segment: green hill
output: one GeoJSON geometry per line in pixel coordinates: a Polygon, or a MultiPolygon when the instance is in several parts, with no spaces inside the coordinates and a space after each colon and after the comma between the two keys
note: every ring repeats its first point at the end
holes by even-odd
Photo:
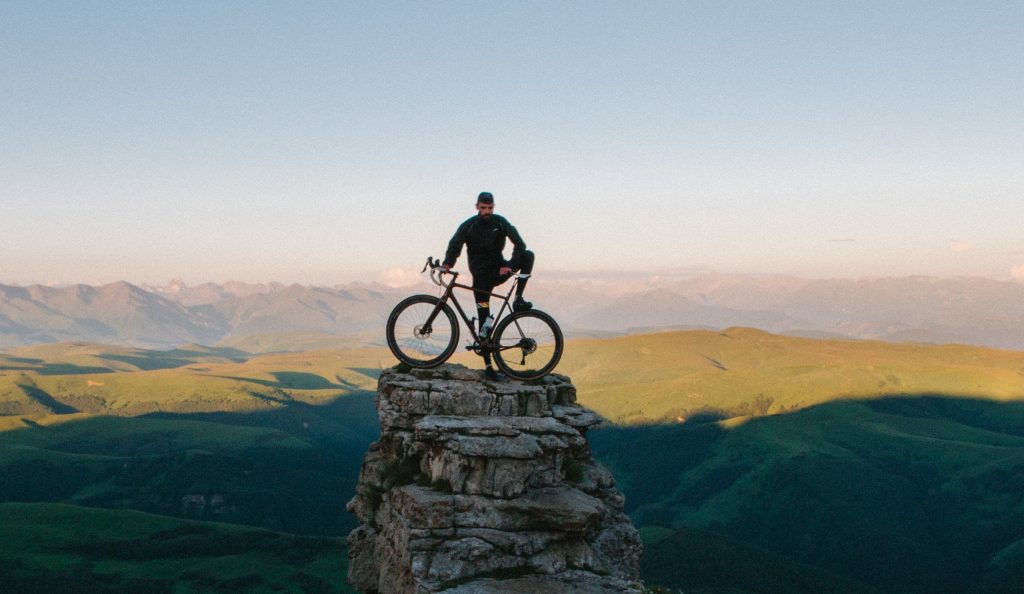
{"type": "Polygon", "coordinates": [[[1024,577],[1024,402],[999,402],[951,397],[921,396],[831,402],[789,414],[734,421],[695,420],[670,426],[601,429],[591,435],[594,453],[611,468],[627,496],[627,511],[647,537],[643,574],[651,582],[692,591],[812,592],[831,591],[919,592],[1020,592],[1024,577]],[[701,541],[721,556],[709,566],[709,552],[692,550],[701,541]]]}
{"type": "Polygon", "coordinates": [[[378,354],[352,350],[254,356],[232,349],[189,346],[164,352],[76,343],[14,349],[0,356],[0,431],[0,500],[9,515],[25,515],[25,522],[4,522],[0,575],[6,589],[23,592],[82,591],[280,591],[333,592],[344,591],[344,535],[356,525],[343,506],[354,490],[362,454],[378,432],[371,392],[379,369],[378,354]],[[189,523],[185,520],[228,522],[237,527],[189,523]],[[261,532],[241,525],[282,532],[261,532]]]}
{"type": "Polygon", "coordinates": [[[369,395],[353,395],[324,406],[294,405],[263,413],[211,413],[200,415],[157,415],[133,418],[78,416],[63,423],[61,417],[49,417],[34,421],[23,417],[21,428],[0,432],[0,469],[6,479],[0,484],[0,501],[59,502],[107,508],[126,508],[178,517],[223,521],[303,534],[341,535],[355,526],[343,507],[346,500],[353,493],[362,453],[376,435],[375,412],[369,395]]]}
{"type": "Polygon", "coordinates": [[[1024,398],[1024,352],[1004,351],[979,347],[843,340],[820,340],[779,336],[743,327],[721,331],[678,331],[596,340],[570,341],[557,371],[570,376],[578,388],[581,401],[617,424],[680,422],[698,414],[711,412],[726,417],[771,414],[795,410],[841,398],[872,398],[880,395],[938,393],[1003,400],[1024,398]]]}
{"type": "Polygon", "coordinates": [[[327,403],[341,395],[375,389],[383,353],[378,349],[341,349],[251,356],[233,349],[189,347],[165,352],[71,343],[59,345],[46,345],[11,351],[0,357],[0,413],[8,416],[83,413],[132,416],[155,412],[175,412],[179,413],[270,410],[291,402],[327,403]]]}
{"type": "Polygon", "coordinates": [[[235,592],[352,592],[344,584],[347,561],[340,552],[344,545],[342,538],[304,537],[222,524],[188,521],[124,510],[101,510],[69,505],[36,503],[0,503],[0,578],[4,591],[21,593],[86,592],[108,593],[235,592]]]}
{"type": "MultiPolygon", "coordinates": [[[[647,544],[643,570],[647,583],[700,592],[1014,592],[1024,589],[1024,353],[972,347],[793,338],[740,328],[721,332],[689,331],[570,341],[557,372],[572,376],[581,401],[617,424],[590,434],[596,455],[612,468],[647,544]]],[[[95,591],[160,591],[171,583],[188,590],[272,589],[276,583],[318,592],[320,582],[303,576],[289,582],[276,570],[187,570],[232,562],[237,553],[183,556],[206,539],[254,543],[303,535],[337,547],[354,522],[343,508],[354,487],[362,454],[378,432],[372,395],[380,368],[396,363],[384,348],[335,348],[253,355],[233,347],[188,346],[164,352],[69,342],[0,352],[0,503],[0,513],[37,517],[37,527],[4,521],[3,547],[27,552],[0,567],[4,584],[45,584],[51,592],[83,578],[95,591]],[[123,521],[130,530],[97,538],[85,529],[135,512],[123,521]],[[88,558],[80,542],[122,543],[96,549],[106,557],[88,558]],[[147,550],[152,558],[121,558],[112,550],[147,550]],[[151,545],[162,539],[178,542],[185,551],[151,545]],[[218,521],[199,530],[189,522],[218,521]]],[[[299,558],[288,575],[334,576],[335,566],[318,573],[299,558]]],[[[479,369],[480,358],[462,352],[456,359],[479,369]]],[[[270,336],[261,339],[268,349],[286,339],[270,336]]]]}
{"type": "MultiPolygon", "coordinates": [[[[840,398],[868,398],[893,394],[945,393],[1002,400],[1024,398],[1024,353],[978,347],[783,337],[743,327],[721,331],[676,331],[602,339],[570,340],[557,372],[571,376],[584,403],[618,424],[680,422],[698,414],[713,413],[728,417],[771,414],[790,411],[840,398]]],[[[7,415],[87,412],[131,416],[153,412],[205,412],[270,410],[289,400],[322,404],[342,394],[374,390],[378,370],[397,363],[385,348],[341,348],[253,355],[228,347],[185,347],[170,351],[150,351],[76,343],[23,348],[0,354],[0,412],[7,415]]],[[[452,360],[480,368],[480,358],[463,352],[452,360]]]]}
{"type": "Polygon", "coordinates": [[[219,346],[238,349],[251,353],[299,352],[312,350],[357,348],[369,346],[384,346],[385,340],[382,330],[376,329],[372,331],[353,332],[342,335],[319,332],[276,332],[252,333],[226,338],[218,342],[219,346]]]}

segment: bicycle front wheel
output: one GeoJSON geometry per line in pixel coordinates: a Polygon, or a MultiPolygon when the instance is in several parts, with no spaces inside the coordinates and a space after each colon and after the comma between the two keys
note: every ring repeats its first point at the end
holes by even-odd
{"type": "Polygon", "coordinates": [[[459,336],[459,329],[455,315],[451,308],[439,298],[429,295],[414,295],[402,301],[394,308],[389,317],[386,328],[387,343],[392,353],[402,362],[416,368],[429,368],[438,366],[449,358],[456,349],[459,336]]]}
{"type": "Polygon", "coordinates": [[[494,354],[497,365],[506,374],[516,379],[527,380],[540,378],[552,371],[559,361],[563,350],[563,337],[559,326],[551,316],[537,309],[514,313],[503,320],[495,330],[494,339],[496,347],[494,354]]]}

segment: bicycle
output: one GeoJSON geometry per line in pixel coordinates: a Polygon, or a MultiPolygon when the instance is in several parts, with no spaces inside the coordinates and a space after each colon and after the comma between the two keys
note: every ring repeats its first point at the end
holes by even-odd
{"type": "Polygon", "coordinates": [[[459,272],[442,269],[439,261],[428,257],[421,274],[429,268],[431,281],[445,290],[441,297],[424,294],[410,296],[395,306],[388,319],[386,329],[387,343],[392,353],[402,362],[414,368],[431,368],[439,366],[451,357],[457,348],[460,331],[454,312],[448,302],[452,301],[475,342],[464,347],[482,356],[490,353],[501,371],[514,379],[529,380],[540,378],[552,371],[559,362],[563,349],[563,336],[558,324],[549,314],[535,309],[513,312],[509,301],[522,275],[516,273],[507,295],[492,293],[490,295],[503,301],[490,332],[483,336],[474,329],[474,320],[467,315],[454,293],[455,288],[473,291],[473,287],[457,282],[459,272]],[[446,282],[444,278],[446,274],[452,278],[446,282]]]}

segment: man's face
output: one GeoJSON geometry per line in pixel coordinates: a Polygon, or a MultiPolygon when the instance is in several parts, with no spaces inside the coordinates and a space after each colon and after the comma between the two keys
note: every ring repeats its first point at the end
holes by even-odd
{"type": "Polygon", "coordinates": [[[494,208],[494,203],[487,203],[477,202],[476,205],[479,217],[488,218],[493,214],[494,208]]]}

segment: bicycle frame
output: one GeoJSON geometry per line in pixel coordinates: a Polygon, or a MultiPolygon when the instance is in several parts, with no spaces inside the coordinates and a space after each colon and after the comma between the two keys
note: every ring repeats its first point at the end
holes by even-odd
{"type": "MultiPolygon", "coordinates": [[[[469,330],[471,335],[479,343],[485,342],[483,338],[479,335],[477,329],[474,328],[473,319],[468,316],[455,295],[454,289],[458,288],[473,291],[475,296],[476,291],[473,287],[457,282],[458,272],[447,271],[452,277],[451,281],[445,284],[440,275],[446,273],[442,272],[435,278],[435,269],[431,269],[431,276],[432,282],[446,289],[440,303],[428,317],[425,321],[424,326],[429,328],[445,303],[451,300],[469,330]]],[[[495,316],[494,327],[497,327],[499,321],[505,313],[506,309],[511,310],[509,302],[514,290],[518,283],[520,274],[513,274],[514,281],[511,285],[507,294],[503,295],[491,292],[487,294],[503,301],[501,308],[495,316]]]]}

